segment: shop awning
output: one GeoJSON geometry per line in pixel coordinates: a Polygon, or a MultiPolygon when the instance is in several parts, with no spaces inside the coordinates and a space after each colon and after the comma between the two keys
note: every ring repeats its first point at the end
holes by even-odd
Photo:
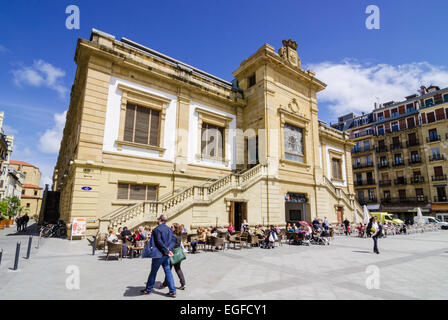
{"type": "Polygon", "coordinates": [[[446,204],[432,204],[432,210],[437,211],[448,211],[448,205],[446,204]]]}

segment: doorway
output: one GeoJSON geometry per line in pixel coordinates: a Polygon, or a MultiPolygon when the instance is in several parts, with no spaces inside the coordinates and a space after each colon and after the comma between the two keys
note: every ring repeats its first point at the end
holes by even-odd
{"type": "Polygon", "coordinates": [[[236,232],[237,231],[241,231],[241,227],[244,220],[248,221],[247,220],[247,202],[232,202],[231,207],[229,220],[232,225],[234,226],[236,232]]]}
{"type": "Polygon", "coordinates": [[[338,223],[340,224],[342,223],[344,218],[343,215],[343,207],[337,207],[337,215],[338,223]]]}

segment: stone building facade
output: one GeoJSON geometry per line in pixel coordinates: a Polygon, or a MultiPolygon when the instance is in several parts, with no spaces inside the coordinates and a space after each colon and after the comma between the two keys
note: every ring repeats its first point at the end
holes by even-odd
{"type": "Polygon", "coordinates": [[[20,173],[23,177],[22,187],[21,194],[21,205],[24,209],[23,208],[23,213],[28,213],[29,216],[33,216],[39,214],[42,201],[42,187],[40,186],[41,180],[41,173],[38,167],[24,161],[10,160],[10,165],[16,172],[20,173]]]}
{"type": "Polygon", "coordinates": [[[346,218],[353,221],[361,209],[354,196],[351,156],[352,143],[347,135],[326,125],[318,119],[317,93],[326,87],[311,71],[302,70],[296,44],[293,40],[283,41],[283,46],[277,53],[271,45],[264,45],[242,63],[234,73],[234,82],[226,81],[127,39],[116,40],[114,36],[93,29],[90,40],[79,39],[75,59],[78,66],[59,155],[53,178],[53,191],[60,191],[60,217],[69,224],[74,217],[87,217],[89,233],[114,227],[155,223],[157,214],[166,213],[170,221],[184,224],[191,230],[201,226],[234,224],[238,228],[244,219],[250,224],[274,224],[283,225],[287,222],[328,217],[333,223],[346,218]]]}

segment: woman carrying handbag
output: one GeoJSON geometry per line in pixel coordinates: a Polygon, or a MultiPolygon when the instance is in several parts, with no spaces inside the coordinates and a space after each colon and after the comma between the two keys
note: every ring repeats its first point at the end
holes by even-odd
{"type": "MultiPolygon", "coordinates": [[[[175,243],[173,251],[173,255],[170,259],[171,263],[170,264],[171,269],[174,265],[174,268],[179,278],[181,285],[178,289],[185,290],[186,283],[181,266],[181,262],[186,259],[184,252],[181,245],[182,241],[182,237],[183,227],[175,222],[172,227],[175,239],[175,243]]],[[[162,289],[168,286],[166,276],[161,288],[162,289]]]]}

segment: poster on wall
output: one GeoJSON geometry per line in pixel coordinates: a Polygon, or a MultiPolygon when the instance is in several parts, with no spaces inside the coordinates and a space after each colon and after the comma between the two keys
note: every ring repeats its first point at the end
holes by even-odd
{"type": "Polygon", "coordinates": [[[73,218],[71,232],[71,241],[73,237],[74,236],[78,236],[85,237],[86,233],[86,228],[87,222],[86,218],[73,218]]]}

